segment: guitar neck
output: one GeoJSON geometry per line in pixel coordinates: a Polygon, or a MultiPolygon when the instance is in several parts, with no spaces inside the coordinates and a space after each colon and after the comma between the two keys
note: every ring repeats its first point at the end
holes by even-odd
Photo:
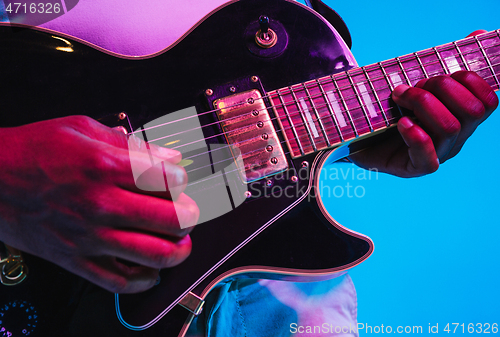
{"type": "Polygon", "coordinates": [[[402,116],[401,110],[391,102],[390,97],[393,89],[400,84],[413,86],[420,80],[439,75],[449,74],[461,70],[475,71],[479,75],[495,90],[500,89],[500,30],[496,30],[404,56],[324,77],[276,90],[268,93],[291,154],[295,158],[321,150],[335,147],[353,139],[366,136],[395,125],[402,116]]]}

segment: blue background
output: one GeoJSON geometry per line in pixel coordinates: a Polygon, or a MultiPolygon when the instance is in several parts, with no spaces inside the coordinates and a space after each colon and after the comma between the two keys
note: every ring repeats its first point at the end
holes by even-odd
{"type": "MultiPolygon", "coordinates": [[[[498,252],[500,234],[498,197],[500,182],[498,174],[500,146],[497,138],[500,113],[499,109],[484,123],[468,141],[459,155],[441,166],[437,172],[429,176],[413,179],[402,179],[382,174],[370,180],[352,179],[347,181],[353,186],[363,186],[365,194],[362,198],[333,197],[326,201],[328,209],[334,218],[346,227],[369,236],[375,243],[375,251],[369,259],[350,271],[358,292],[358,321],[373,326],[422,326],[425,335],[429,326],[439,324],[439,334],[446,334],[443,330],[447,323],[465,323],[466,332],[468,323],[500,323],[500,260],[498,252]]],[[[476,29],[494,30],[500,28],[500,0],[489,0],[477,2],[465,1],[386,1],[325,2],[340,14],[350,29],[353,40],[353,52],[360,66],[365,65],[461,39],[476,29]]],[[[345,185],[345,181],[329,181],[330,186],[345,185]]],[[[340,164],[339,168],[347,172],[350,164],[340,164]]]]}

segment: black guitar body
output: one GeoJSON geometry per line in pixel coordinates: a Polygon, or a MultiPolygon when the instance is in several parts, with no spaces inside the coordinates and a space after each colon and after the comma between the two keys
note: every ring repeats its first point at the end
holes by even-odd
{"type": "MultiPolygon", "coordinates": [[[[204,92],[209,88],[221,91],[237,82],[237,87],[253,76],[257,76],[266,90],[272,90],[351,68],[337,35],[323,18],[301,5],[283,0],[243,0],[233,2],[209,16],[167,52],[132,60],[99,50],[64,36],[71,43],[72,53],[55,49],[67,46],[66,42],[53,38],[52,33],[18,27],[0,26],[0,62],[2,78],[0,126],[14,126],[69,115],[87,115],[112,126],[120,125],[117,114],[126,111],[133,129],[167,114],[194,106],[199,114],[210,110],[204,92]],[[259,51],[247,32],[253,32],[260,15],[267,15],[284,33],[279,49],[259,51]]],[[[31,329],[31,336],[161,336],[177,336],[190,316],[189,311],[177,304],[190,291],[203,299],[216,283],[226,278],[247,277],[304,280],[317,280],[332,277],[338,272],[358,264],[371,254],[374,246],[369,239],[339,226],[328,216],[315,190],[320,168],[330,154],[322,152],[294,160],[287,156],[289,168],[286,172],[250,183],[249,188],[255,194],[232,211],[196,227],[191,234],[193,249],[189,258],[179,266],[162,271],[160,284],[142,294],[115,296],[41,259],[29,255],[25,257],[30,272],[25,282],[15,287],[0,287],[0,308],[8,306],[0,325],[15,331],[26,324],[26,316],[13,314],[23,300],[37,311],[37,326],[31,329]],[[283,190],[291,186],[293,197],[271,195],[271,186],[283,190]]],[[[216,122],[216,115],[205,114],[199,118],[203,125],[216,122]]],[[[206,137],[220,134],[220,129],[214,127],[204,130],[206,137]]],[[[225,142],[224,137],[213,137],[214,142],[225,142]]]]}

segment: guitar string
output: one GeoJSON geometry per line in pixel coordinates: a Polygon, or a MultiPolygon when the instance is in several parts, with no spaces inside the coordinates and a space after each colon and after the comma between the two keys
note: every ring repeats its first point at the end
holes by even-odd
{"type": "MultiPolygon", "coordinates": [[[[207,177],[207,178],[194,181],[187,184],[187,187],[190,187],[202,182],[215,178],[217,178],[230,173],[237,172],[241,172],[242,168],[237,167],[234,169],[229,171],[223,170],[225,171],[217,171],[221,173],[215,173],[207,177]]],[[[227,163],[231,164],[235,160],[231,157],[225,159],[215,163],[196,168],[185,172],[190,173],[205,168],[211,167],[217,164],[227,163]]],[[[288,151],[284,151],[285,156],[286,155],[291,153],[288,151]]],[[[256,150],[252,151],[250,152],[255,152],[256,150]]],[[[284,143],[284,141],[280,143],[284,143]]],[[[322,150],[326,150],[328,149],[324,149],[322,150]]],[[[276,174],[279,173],[278,171],[276,174]]],[[[258,180],[262,178],[257,179],[258,180]]]]}
{"type": "MultiPolygon", "coordinates": [[[[187,119],[192,118],[198,117],[203,115],[215,112],[220,111],[220,109],[214,109],[192,116],[185,117],[185,118],[157,125],[131,132],[128,134],[133,134],[164,126],[170,124],[182,121],[187,119]]],[[[341,79],[340,77],[345,74],[346,79],[348,75],[346,73],[359,71],[361,69],[366,69],[371,66],[377,66],[377,64],[371,64],[363,67],[352,69],[348,71],[328,76],[327,81],[333,76],[341,79]]],[[[388,75],[384,73],[384,76],[376,78],[367,78],[366,83],[368,84],[377,80],[382,80],[391,81],[388,75]]],[[[481,48],[472,50],[466,53],[458,53],[452,56],[461,56],[465,57],[470,54],[481,52],[481,48]]],[[[413,68],[407,68],[404,73],[402,70],[397,71],[396,74],[403,74],[412,70],[416,70],[420,69],[420,66],[417,66],[413,68]]],[[[424,66],[435,65],[433,64],[440,65],[440,62],[437,58],[434,62],[430,62],[423,64],[424,66]]],[[[475,63],[482,62],[481,60],[474,60],[466,63],[469,65],[471,65],[475,63]]],[[[341,90],[354,87],[351,84],[343,87],[339,87],[340,92],[341,90]]],[[[487,49],[496,47],[500,46],[500,44],[486,47],[483,47],[483,49],[487,49]]],[[[357,93],[355,95],[349,96],[345,98],[345,100],[349,99],[353,97],[360,97],[357,93]]],[[[485,68],[477,69],[476,72],[490,68],[487,65],[485,68]]],[[[378,64],[381,64],[385,62],[394,62],[394,58],[393,60],[383,61],[378,64]]],[[[226,109],[232,107],[240,105],[241,103],[234,104],[236,105],[226,107],[226,109]]],[[[267,95],[262,97],[258,99],[268,98],[271,96],[267,95]]],[[[373,95],[373,90],[369,89],[366,93],[372,93],[373,95]]],[[[291,88],[289,87],[287,88],[281,88],[274,91],[278,92],[279,90],[291,88]]],[[[400,57],[400,59],[411,55],[410,54],[400,57]]],[[[489,57],[494,57],[498,55],[489,55],[489,57]]],[[[364,74],[356,74],[352,76],[358,76],[364,74]]],[[[289,102],[285,102],[286,104],[295,102],[291,101],[289,102]]],[[[392,66],[398,66],[397,62],[392,66]]],[[[362,81],[358,83],[365,83],[365,81],[362,81]]],[[[324,84],[328,84],[328,82],[322,82],[324,84]]],[[[222,123],[221,121],[217,121],[216,123],[222,123]]],[[[472,43],[476,44],[475,39],[472,43]]],[[[302,83],[305,84],[307,88],[307,83],[302,83]]],[[[214,122],[210,125],[216,124],[214,122]]],[[[389,65],[383,65],[386,67],[389,65]]],[[[323,77],[324,80],[327,77],[323,77]]],[[[301,84],[295,84],[298,85],[303,85],[301,84]]],[[[293,88],[294,85],[290,86],[293,88]]],[[[380,65],[379,67],[383,69],[380,65]]],[[[438,74],[433,74],[434,76],[438,74]]],[[[429,51],[427,50],[422,52],[429,51]]],[[[442,66],[441,69],[446,70],[442,68],[442,66]]],[[[225,120],[227,121],[231,119],[225,120]]],[[[445,47],[446,45],[442,46],[445,47]]]]}

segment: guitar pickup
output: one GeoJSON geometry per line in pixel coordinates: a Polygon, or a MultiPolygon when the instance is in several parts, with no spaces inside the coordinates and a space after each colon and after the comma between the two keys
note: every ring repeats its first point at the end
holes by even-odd
{"type": "Polygon", "coordinates": [[[234,158],[241,156],[242,160],[236,160],[236,163],[244,167],[239,167],[243,180],[248,183],[284,171],[289,167],[279,139],[260,91],[256,89],[252,89],[215,100],[213,104],[216,110],[216,114],[220,121],[226,139],[231,149],[234,158]]]}

